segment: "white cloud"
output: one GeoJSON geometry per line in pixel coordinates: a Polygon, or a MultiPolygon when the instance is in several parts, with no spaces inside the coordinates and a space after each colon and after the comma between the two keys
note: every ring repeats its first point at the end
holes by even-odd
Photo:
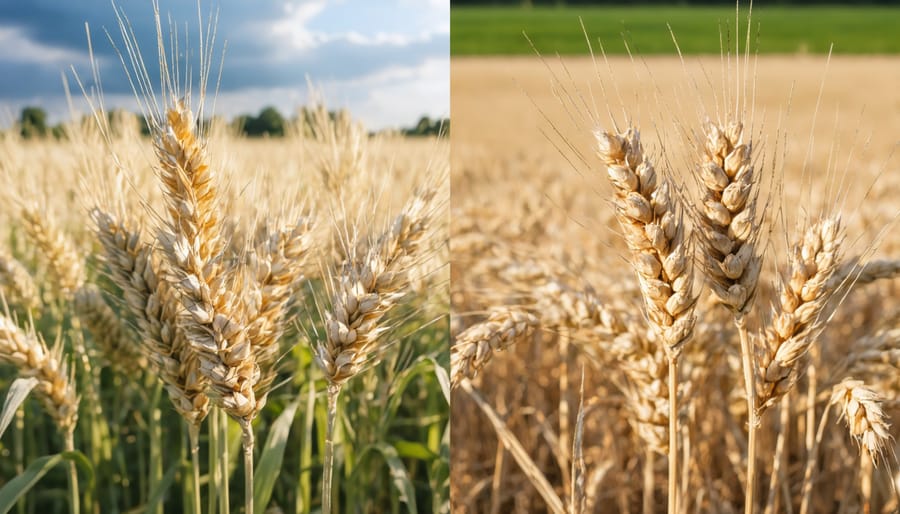
{"type": "Polygon", "coordinates": [[[67,66],[71,64],[84,63],[89,61],[87,54],[74,51],[69,49],[51,46],[31,39],[21,27],[5,26],[0,26],[0,45],[4,50],[0,55],[0,61],[67,66]]]}
{"type": "MultiPolygon", "coordinates": [[[[379,46],[383,45],[406,46],[427,41],[434,36],[449,34],[449,3],[445,0],[434,0],[428,5],[442,13],[446,11],[445,16],[438,16],[439,22],[426,29],[416,33],[402,32],[376,32],[372,34],[365,34],[360,30],[331,31],[325,32],[310,28],[316,18],[328,16],[326,1],[317,1],[296,3],[288,2],[283,5],[284,17],[274,22],[269,29],[274,48],[283,52],[285,43],[294,51],[307,52],[329,43],[338,42],[346,42],[361,46],[379,46]]],[[[374,26],[366,20],[351,20],[365,27],[374,26]]]]}

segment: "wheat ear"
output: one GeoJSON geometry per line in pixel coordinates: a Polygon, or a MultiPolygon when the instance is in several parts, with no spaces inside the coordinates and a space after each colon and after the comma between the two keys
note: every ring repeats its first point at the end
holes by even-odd
{"type": "Polygon", "coordinates": [[[40,307],[41,301],[36,284],[27,268],[13,256],[0,248],[0,291],[9,302],[33,309],[40,307]]]}
{"type": "Polygon", "coordinates": [[[44,407],[54,420],[62,434],[67,434],[74,430],[78,417],[78,408],[79,400],[75,390],[74,381],[62,359],[62,345],[56,345],[53,350],[48,349],[45,343],[33,334],[27,334],[6,316],[0,315],[0,360],[16,367],[21,376],[37,378],[38,382],[35,390],[44,407]]]}
{"type": "Polygon", "coordinates": [[[502,351],[529,338],[539,326],[538,318],[526,311],[514,308],[495,309],[486,320],[472,325],[459,334],[451,348],[451,387],[456,388],[464,378],[474,378],[493,356],[494,352],[502,351]]]}
{"type": "Polygon", "coordinates": [[[90,212],[97,234],[104,251],[104,257],[112,280],[122,289],[126,305],[134,318],[144,349],[154,371],[163,382],[175,408],[194,430],[198,430],[209,409],[209,401],[205,393],[207,380],[199,371],[199,359],[176,324],[181,309],[180,300],[166,281],[160,279],[158,270],[160,263],[154,256],[153,248],[142,242],[140,227],[131,228],[128,224],[97,208],[90,212]]]}
{"type": "Polygon", "coordinates": [[[699,240],[702,247],[701,261],[707,282],[715,295],[739,316],[744,316],[750,310],[757,287],[761,265],[761,256],[758,250],[759,226],[756,211],[756,193],[758,189],[752,161],[752,145],[745,141],[743,123],[731,122],[724,127],[708,121],[704,129],[704,142],[697,174],[703,192],[702,205],[697,214],[699,240]]]}
{"type": "Polygon", "coordinates": [[[80,317],[108,362],[117,369],[129,374],[138,373],[146,367],[146,359],[128,333],[122,319],[106,302],[100,289],[95,284],[85,284],[75,292],[73,302],[76,315],[80,317]]]}
{"type": "Polygon", "coordinates": [[[779,299],[773,307],[771,327],[766,331],[761,344],[757,345],[758,373],[758,387],[757,408],[760,413],[783,397],[798,380],[804,369],[803,363],[810,347],[826,320],[820,315],[833,292],[826,287],[839,263],[841,242],[843,237],[839,217],[821,220],[811,225],[803,234],[801,239],[791,247],[788,272],[781,277],[779,299]]]}
{"type": "Polygon", "coordinates": [[[21,214],[27,236],[40,251],[42,256],[46,261],[56,289],[63,299],[69,299],[85,281],[85,273],[82,259],[75,247],[74,243],[45,216],[37,206],[28,205],[21,208],[21,214]]]}
{"type": "Polygon", "coordinates": [[[887,417],[882,408],[883,398],[859,380],[846,379],[834,387],[831,399],[832,404],[839,405],[841,418],[846,420],[850,434],[858,441],[874,462],[880,457],[891,438],[887,417]]]}
{"type": "Polygon", "coordinates": [[[312,219],[302,218],[294,224],[282,227],[267,234],[250,255],[248,290],[244,295],[244,309],[247,313],[247,335],[260,370],[260,376],[254,387],[256,402],[255,411],[259,412],[265,404],[267,396],[276,375],[275,363],[280,355],[279,343],[285,330],[289,308],[298,283],[303,279],[303,274],[312,246],[312,219]]]}
{"type": "Polygon", "coordinates": [[[334,426],[337,415],[337,403],[343,385],[379,358],[386,345],[382,343],[385,330],[384,318],[409,290],[409,275],[428,232],[432,211],[430,207],[437,191],[429,189],[416,195],[371,246],[367,248],[353,240],[343,241],[350,256],[331,277],[333,294],[331,308],[325,312],[325,340],[316,342],[313,357],[328,381],[328,400],[323,485],[323,513],[331,514],[333,489],[334,426]]]}
{"type": "Polygon", "coordinates": [[[619,135],[603,132],[596,133],[599,155],[606,165],[609,179],[615,190],[614,203],[617,217],[627,244],[632,253],[632,262],[640,280],[641,290],[652,327],[658,334],[670,358],[676,358],[691,335],[695,322],[693,311],[696,301],[692,293],[693,278],[692,251],[686,234],[682,211],[673,197],[672,186],[668,181],[659,179],[652,163],[644,154],[638,130],[632,128],[619,135]]]}
{"type": "Polygon", "coordinates": [[[669,454],[668,513],[673,514],[677,507],[677,359],[684,345],[691,337],[695,323],[694,310],[696,299],[692,292],[693,280],[693,256],[690,241],[686,238],[683,211],[673,197],[672,184],[666,179],[659,180],[652,163],[644,154],[638,130],[631,128],[618,135],[599,131],[595,133],[599,155],[606,165],[608,176],[615,192],[614,203],[617,217],[627,244],[632,254],[632,263],[639,277],[642,294],[652,329],[658,334],[668,357],[669,454]]]}

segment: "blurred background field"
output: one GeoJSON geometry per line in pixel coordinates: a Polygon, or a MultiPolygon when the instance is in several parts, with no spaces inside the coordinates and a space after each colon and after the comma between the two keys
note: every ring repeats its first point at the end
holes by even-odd
{"type": "MultiPolygon", "coordinates": [[[[666,26],[671,26],[684,54],[718,54],[720,38],[726,39],[735,32],[733,24],[723,25],[726,20],[734,20],[734,2],[721,5],[652,5],[625,6],[612,4],[603,6],[572,5],[562,6],[537,5],[532,7],[479,5],[474,2],[455,2],[451,11],[451,55],[507,55],[532,54],[533,50],[523,36],[523,31],[542,52],[569,55],[587,53],[587,46],[578,21],[579,16],[588,28],[596,51],[599,40],[608,54],[627,54],[626,46],[639,55],[674,53],[674,44],[666,26]]],[[[836,5],[820,6],[775,5],[757,2],[753,9],[753,40],[760,53],[827,53],[832,42],[836,53],[859,54],[888,54],[900,51],[900,40],[895,30],[900,24],[900,9],[897,5],[865,6],[836,5]]]]}

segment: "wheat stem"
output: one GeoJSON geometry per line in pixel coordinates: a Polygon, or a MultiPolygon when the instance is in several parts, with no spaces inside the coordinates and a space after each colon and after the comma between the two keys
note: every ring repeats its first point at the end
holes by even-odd
{"type": "Polygon", "coordinates": [[[326,432],[323,475],[322,514],[331,514],[337,506],[332,507],[333,491],[334,441],[334,430],[337,413],[337,405],[339,396],[342,386],[335,384],[329,384],[327,391],[328,401],[326,432]]]}
{"type": "Polygon", "coordinates": [[[678,450],[677,437],[678,433],[677,418],[678,414],[677,409],[677,356],[671,354],[668,361],[669,421],[668,419],[669,431],[668,458],[668,502],[667,513],[672,514],[677,513],[677,488],[678,466],[678,450]]]}
{"type": "Polygon", "coordinates": [[[187,424],[188,431],[189,449],[191,456],[192,478],[192,498],[193,512],[196,514],[201,514],[200,474],[199,453],[199,426],[192,424],[187,424]]]}
{"type": "Polygon", "coordinates": [[[801,491],[801,504],[799,514],[808,514],[813,484],[815,476],[818,448],[823,436],[826,422],[829,414],[832,403],[829,402],[826,406],[818,424],[813,447],[807,457],[801,491]]]}
{"type": "Polygon", "coordinates": [[[655,458],[655,450],[648,448],[645,452],[645,457],[643,469],[642,514],[654,514],[655,510],[654,505],[654,494],[655,476],[654,472],[655,458]]]}
{"type": "Polygon", "coordinates": [[[253,514],[254,510],[254,496],[253,479],[254,465],[253,461],[254,441],[254,435],[251,423],[247,420],[241,420],[242,436],[242,441],[244,461],[245,483],[245,514],[253,514]]]}
{"type": "Polygon", "coordinates": [[[756,388],[754,379],[753,364],[749,334],[745,325],[745,319],[741,316],[736,316],[735,321],[740,334],[742,363],[748,409],[748,417],[747,470],[747,479],[745,491],[745,514],[752,514],[754,510],[756,470],[756,452],[757,430],[759,422],[756,406],[756,388]]]}
{"type": "Polygon", "coordinates": [[[220,514],[230,514],[230,508],[229,485],[230,480],[229,473],[229,468],[228,423],[229,417],[223,409],[219,417],[219,433],[218,437],[220,458],[218,459],[218,463],[221,469],[221,481],[219,485],[221,496],[219,503],[219,510],[220,514]]]}
{"type": "MultiPolygon", "coordinates": [[[[80,510],[79,497],[79,489],[76,462],[70,461],[68,465],[68,488],[70,504],[70,514],[79,514],[80,510]]],[[[64,447],[67,452],[71,452],[75,450],[74,441],[74,425],[68,429],[64,435],[64,447]]]]}
{"type": "Polygon", "coordinates": [[[213,514],[217,513],[217,502],[220,488],[219,486],[222,482],[220,475],[220,467],[218,464],[218,451],[219,447],[218,434],[220,425],[219,420],[220,415],[218,408],[211,408],[210,421],[208,425],[208,453],[209,459],[208,464],[209,472],[207,512],[213,514]]]}

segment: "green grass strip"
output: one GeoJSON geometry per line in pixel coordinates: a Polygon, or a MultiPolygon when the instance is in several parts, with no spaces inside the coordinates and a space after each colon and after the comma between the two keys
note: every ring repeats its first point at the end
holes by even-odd
{"type": "MultiPolygon", "coordinates": [[[[451,55],[504,55],[531,54],[532,50],[522,34],[524,30],[542,54],[586,54],[587,46],[579,21],[581,16],[596,52],[600,41],[608,54],[626,54],[626,43],[640,54],[672,54],[676,51],[666,24],[671,24],[683,52],[689,54],[719,54],[720,40],[734,48],[735,10],[729,7],[643,7],[542,7],[528,8],[506,7],[454,7],[451,11],[451,55]]],[[[900,38],[896,35],[900,22],[900,7],[862,7],[828,6],[824,7],[754,7],[751,38],[753,47],[762,54],[827,53],[832,42],[836,54],[891,54],[900,52],[900,38]]],[[[742,9],[741,43],[746,35],[746,9],[742,9]]]]}

